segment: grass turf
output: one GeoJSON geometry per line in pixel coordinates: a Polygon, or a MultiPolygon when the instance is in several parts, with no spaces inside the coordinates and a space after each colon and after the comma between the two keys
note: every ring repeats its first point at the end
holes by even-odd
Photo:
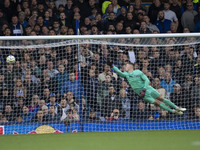
{"type": "Polygon", "coordinates": [[[32,135],[0,135],[0,149],[3,150],[200,150],[200,130],[179,130],[171,131],[139,131],[117,132],[109,132],[77,133],[72,133],[54,134],[32,135]]]}

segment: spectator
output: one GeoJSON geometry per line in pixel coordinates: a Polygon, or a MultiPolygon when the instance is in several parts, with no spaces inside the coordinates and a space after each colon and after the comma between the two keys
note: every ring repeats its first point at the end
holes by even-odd
{"type": "Polygon", "coordinates": [[[47,68],[48,74],[50,78],[54,78],[56,75],[57,74],[59,73],[57,69],[54,69],[54,66],[52,61],[48,61],[47,64],[47,68]]]}
{"type": "Polygon", "coordinates": [[[76,106],[76,103],[73,103],[73,102],[69,104],[70,108],[73,112],[73,118],[76,120],[74,121],[79,121],[80,119],[78,112],[78,110],[76,106]]]}
{"type": "MultiPolygon", "coordinates": [[[[1,8],[0,11],[0,20],[1,18],[0,23],[0,27],[4,26],[2,25],[4,24],[8,24],[7,19],[5,16],[5,14],[1,8]]],[[[3,32],[2,28],[1,30],[0,28],[0,32],[3,32]]]]}
{"type": "Polygon", "coordinates": [[[14,109],[14,111],[17,116],[21,115],[23,109],[24,103],[25,105],[25,100],[23,96],[19,96],[17,99],[17,101],[13,104],[15,104],[14,109]]]}
{"type": "Polygon", "coordinates": [[[60,15],[59,19],[60,18],[59,20],[60,26],[67,26],[69,23],[64,12],[61,12],[60,15]]]}
{"type": "Polygon", "coordinates": [[[60,116],[59,118],[58,114],[55,113],[56,108],[55,105],[50,105],[49,108],[49,114],[45,116],[45,119],[50,122],[59,121],[60,120],[60,116]]]}
{"type": "Polygon", "coordinates": [[[32,112],[36,113],[37,112],[39,108],[38,109],[39,101],[40,101],[39,96],[35,94],[35,95],[32,96],[32,100],[30,106],[28,107],[30,112],[32,112]]]}
{"type": "Polygon", "coordinates": [[[184,48],[184,53],[181,58],[184,70],[187,72],[192,72],[193,70],[193,65],[195,64],[194,51],[194,47],[189,47],[189,45],[185,45],[184,48]]]}
{"type": "Polygon", "coordinates": [[[120,10],[120,12],[121,12],[119,16],[118,15],[116,19],[117,21],[118,22],[122,22],[120,21],[124,22],[126,19],[127,12],[127,8],[124,6],[122,6],[120,10]]]}
{"type": "Polygon", "coordinates": [[[200,21],[198,21],[195,25],[194,32],[200,32],[200,21]]]}
{"type": "Polygon", "coordinates": [[[89,113],[89,115],[87,119],[87,120],[94,121],[99,121],[100,119],[100,118],[96,116],[96,112],[95,111],[91,109],[89,113]]]}
{"type": "Polygon", "coordinates": [[[146,9],[143,5],[142,7],[142,0],[135,0],[135,4],[134,7],[136,11],[141,10],[145,11],[146,13],[146,9]]]}
{"type": "Polygon", "coordinates": [[[120,113],[118,109],[114,109],[110,116],[111,117],[106,120],[111,121],[118,121],[122,120],[120,117],[120,113]]]}
{"type": "Polygon", "coordinates": [[[58,54],[56,50],[57,49],[52,49],[50,52],[49,61],[52,61],[53,63],[53,67],[52,65],[50,62],[50,67],[51,65],[50,69],[51,67],[55,68],[55,66],[54,66],[56,63],[58,59],[58,54]]]}
{"type": "Polygon", "coordinates": [[[162,66],[163,66],[164,63],[160,56],[160,52],[159,49],[155,49],[157,50],[155,51],[152,50],[152,57],[153,57],[150,61],[150,66],[149,67],[154,77],[158,75],[158,68],[162,66]]]}
{"type": "Polygon", "coordinates": [[[140,30],[140,34],[148,34],[152,33],[147,26],[146,22],[144,21],[141,22],[140,30]]]}
{"type": "Polygon", "coordinates": [[[149,67],[149,60],[148,59],[144,59],[142,65],[142,71],[147,73],[147,75],[149,71],[150,72],[151,71],[149,67]]]}
{"type": "Polygon", "coordinates": [[[38,110],[41,110],[43,106],[46,106],[45,100],[41,100],[39,101],[38,110]]]}
{"type": "Polygon", "coordinates": [[[46,56],[45,55],[41,55],[39,58],[39,62],[38,65],[40,66],[37,66],[41,69],[45,69],[46,67],[46,56]]]}
{"type": "Polygon", "coordinates": [[[67,0],[56,0],[55,3],[57,9],[58,9],[60,5],[66,6],[65,5],[67,4],[67,0]]]}
{"type": "Polygon", "coordinates": [[[13,105],[15,101],[13,100],[15,99],[11,93],[11,91],[6,87],[5,86],[2,90],[1,97],[1,101],[4,107],[6,104],[11,104],[11,107],[13,105]]]}
{"type": "Polygon", "coordinates": [[[173,76],[176,81],[181,84],[184,82],[184,76],[185,72],[184,74],[184,68],[181,60],[177,60],[175,66],[174,67],[173,76]]]}
{"type": "Polygon", "coordinates": [[[17,1],[12,2],[9,0],[4,0],[2,9],[5,14],[6,12],[6,16],[9,23],[10,22],[12,17],[12,16],[16,14],[16,7],[17,1]]]}
{"type": "Polygon", "coordinates": [[[25,15],[25,19],[26,21],[30,19],[29,18],[31,17],[31,12],[30,8],[25,8],[24,11],[25,15]]]}
{"type": "Polygon", "coordinates": [[[38,78],[39,76],[40,78],[42,74],[42,70],[37,66],[37,63],[35,59],[32,59],[30,62],[30,67],[32,74],[36,76],[38,78]]]}
{"type": "Polygon", "coordinates": [[[15,14],[13,17],[12,15],[12,21],[11,26],[13,35],[18,36],[24,35],[24,29],[22,25],[18,22],[18,18],[15,14]]]}
{"type": "MultiPolygon", "coordinates": [[[[25,71],[25,72],[24,76],[23,74],[21,78],[24,83],[25,79],[26,76],[30,77],[30,81],[28,82],[34,83],[32,84],[37,85],[37,80],[36,76],[32,74],[31,69],[28,69],[28,67],[25,71]]],[[[27,82],[27,81],[26,80],[26,82],[27,82]]]]}
{"type": "Polygon", "coordinates": [[[53,23],[53,30],[55,33],[55,35],[60,35],[60,25],[58,20],[54,20],[53,23]]]}
{"type": "Polygon", "coordinates": [[[124,26],[126,27],[129,26],[133,29],[138,28],[137,24],[136,23],[136,18],[134,18],[133,14],[131,12],[127,12],[126,18],[124,22],[124,26]]]}
{"type": "Polygon", "coordinates": [[[197,107],[194,107],[194,116],[191,117],[195,119],[200,119],[200,107],[199,106],[195,106],[197,107]]]}
{"type": "Polygon", "coordinates": [[[67,4],[65,6],[65,13],[70,23],[72,21],[73,15],[73,1],[71,0],[67,0],[67,4]]]}
{"type": "Polygon", "coordinates": [[[44,20],[43,16],[38,16],[37,19],[37,24],[36,23],[35,28],[37,26],[39,28],[34,30],[36,31],[37,29],[38,31],[41,35],[41,29],[44,25],[44,20]]]}
{"type": "Polygon", "coordinates": [[[0,90],[2,90],[6,87],[7,87],[6,83],[5,82],[5,77],[3,73],[1,71],[0,73],[0,90]]]}
{"type": "Polygon", "coordinates": [[[111,3],[111,0],[107,0],[103,2],[102,5],[102,13],[105,14],[106,10],[111,3]]]}
{"type": "Polygon", "coordinates": [[[181,18],[181,9],[180,4],[178,0],[172,0],[172,2],[170,6],[170,10],[171,10],[176,13],[176,15],[179,21],[181,18]]]}
{"type": "Polygon", "coordinates": [[[17,115],[15,114],[13,109],[12,108],[10,104],[6,104],[5,107],[3,114],[3,115],[6,119],[8,122],[14,121],[15,120],[17,115]]]}
{"type": "Polygon", "coordinates": [[[47,106],[45,105],[43,105],[41,109],[43,112],[45,120],[47,120],[47,117],[49,113],[49,110],[47,106]]]}
{"type": "Polygon", "coordinates": [[[72,109],[68,109],[66,115],[67,113],[67,116],[63,121],[69,120],[71,123],[71,121],[75,121],[75,118],[73,116],[73,110],[72,109]]]}
{"type": "Polygon", "coordinates": [[[193,86],[192,87],[191,94],[192,98],[195,102],[196,105],[199,105],[200,101],[200,76],[199,75],[195,78],[197,78],[197,80],[193,86]]]}
{"type": "Polygon", "coordinates": [[[29,112],[29,110],[27,106],[25,105],[24,104],[22,111],[21,117],[22,117],[24,122],[26,122],[31,121],[34,116],[35,115],[31,112],[29,112]]]}
{"type": "Polygon", "coordinates": [[[172,21],[170,28],[172,33],[179,33],[180,31],[178,29],[177,25],[173,22],[172,21]]]}
{"type": "Polygon", "coordinates": [[[154,78],[153,81],[152,86],[160,93],[162,97],[166,97],[166,93],[167,94],[165,89],[161,87],[160,83],[160,79],[158,78],[154,78]]]}
{"type": "Polygon", "coordinates": [[[91,63],[93,56],[94,55],[92,51],[88,50],[90,49],[88,48],[87,47],[83,45],[82,47],[82,44],[80,48],[81,52],[80,61],[84,63],[86,63],[87,66],[91,63]]]}
{"type": "Polygon", "coordinates": [[[149,118],[150,114],[150,113],[147,109],[145,103],[143,101],[139,101],[137,104],[137,111],[136,109],[133,115],[133,119],[136,120],[141,120],[139,119],[143,120],[147,120],[149,118]]]}
{"type": "Polygon", "coordinates": [[[6,66],[7,68],[4,74],[5,79],[5,83],[6,83],[9,89],[10,89],[13,83],[14,78],[16,75],[16,74],[13,69],[13,65],[11,64],[7,64],[6,66]]]}
{"type": "Polygon", "coordinates": [[[67,35],[68,29],[68,27],[64,25],[61,26],[61,30],[60,34],[63,35],[67,35]]]}
{"type": "Polygon", "coordinates": [[[36,117],[33,117],[32,121],[37,122],[44,122],[45,120],[44,119],[44,115],[42,110],[38,110],[36,115],[34,116],[36,117]]]}
{"type": "Polygon", "coordinates": [[[49,101],[50,95],[50,90],[48,88],[44,88],[42,96],[42,98],[40,99],[45,100],[45,102],[49,101]]]}
{"type": "Polygon", "coordinates": [[[62,110],[61,114],[62,112],[60,120],[62,121],[67,117],[66,113],[69,108],[68,105],[67,101],[65,97],[62,97],[59,105],[61,108],[62,110]]]}
{"type": "Polygon", "coordinates": [[[117,17],[119,15],[120,11],[120,6],[118,4],[118,0],[112,0],[111,3],[113,6],[113,11],[116,15],[117,17]]]}
{"type": "Polygon", "coordinates": [[[26,98],[27,94],[27,90],[25,86],[24,88],[24,86],[21,79],[16,79],[16,81],[15,85],[13,89],[14,91],[14,95],[12,96],[16,97],[20,96],[20,95],[26,98]]]}
{"type": "Polygon", "coordinates": [[[194,21],[196,27],[196,23],[197,25],[200,20],[200,8],[199,6],[197,10],[198,14],[194,16],[194,21]]]}
{"type": "Polygon", "coordinates": [[[51,27],[53,23],[53,18],[50,17],[50,14],[48,10],[46,10],[44,14],[44,25],[48,27],[51,27]]]}
{"type": "Polygon", "coordinates": [[[115,108],[117,108],[121,110],[121,104],[119,100],[118,98],[117,100],[117,97],[114,86],[112,85],[111,84],[108,88],[109,94],[103,98],[101,105],[101,111],[102,109],[101,115],[106,119],[107,119],[111,116],[110,115],[115,108]]]}
{"type": "MultiPolygon", "coordinates": [[[[106,79],[107,72],[110,71],[110,65],[109,67],[106,63],[104,66],[104,72],[98,75],[98,78],[99,82],[104,82],[106,79]]],[[[115,73],[113,73],[113,77],[114,77],[116,81],[117,79],[117,74],[115,73]]]]}
{"type": "Polygon", "coordinates": [[[19,23],[24,27],[22,28],[26,28],[28,24],[28,23],[25,19],[25,13],[22,11],[21,11],[18,16],[19,18],[19,23]]]}
{"type": "Polygon", "coordinates": [[[170,93],[170,99],[172,102],[177,104],[177,105],[185,107],[186,106],[184,100],[183,95],[180,84],[175,84],[173,85],[174,89],[174,92],[170,93]]]}
{"type": "Polygon", "coordinates": [[[130,26],[126,26],[128,27],[125,27],[125,34],[132,34],[132,30],[130,26]]]}
{"type": "Polygon", "coordinates": [[[163,5],[160,0],[157,0],[153,1],[153,2],[149,8],[148,15],[150,19],[150,22],[153,24],[157,23],[156,22],[159,11],[163,10],[164,6],[163,8],[163,5]]]}
{"type": "Polygon", "coordinates": [[[182,23],[183,28],[189,28],[190,32],[193,32],[194,30],[195,25],[194,20],[194,16],[198,14],[194,9],[193,11],[193,3],[191,2],[187,2],[186,7],[187,5],[187,7],[186,11],[182,14],[181,21],[181,25],[182,23]]]}
{"type": "Polygon", "coordinates": [[[123,62],[123,50],[116,50],[117,52],[117,54],[116,53],[115,51],[113,51],[113,55],[116,55],[118,56],[113,56],[114,62],[113,60],[113,64],[119,68],[121,68],[123,63],[122,60],[123,62]]]}
{"type": "MultiPolygon", "coordinates": [[[[68,105],[67,103],[67,108],[65,109],[70,109],[70,104],[74,103],[76,106],[74,106],[78,109],[76,110],[79,110],[79,106],[76,102],[76,100],[75,100],[72,92],[68,92],[66,95],[67,101],[68,105]]],[[[64,97],[65,97],[65,96],[64,95],[64,97]]]]}
{"type": "Polygon", "coordinates": [[[164,10],[163,10],[165,18],[166,19],[170,20],[170,21],[175,23],[175,24],[178,29],[178,22],[179,24],[178,19],[174,11],[170,10],[170,3],[169,2],[165,2],[164,5],[164,10]]]}
{"type": "MultiPolygon", "coordinates": [[[[116,16],[114,12],[110,12],[107,19],[105,20],[104,25],[104,30],[106,31],[108,30],[105,30],[109,28],[109,24],[110,25],[116,26],[117,22],[116,21],[116,16]]],[[[104,17],[104,16],[103,15],[103,17],[104,17]]]]}
{"type": "Polygon", "coordinates": [[[156,25],[152,24],[150,21],[149,16],[145,15],[144,14],[143,19],[146,23],[147,27],[151,32],[152,34],[153,32],[154,31],[158,31],[159,33],[159,30],[156,25]]]}
{"type": "Polygon", "coordinates": [[[158,19],[155,23],[155,24],[158,28],[161,34],[162,33],[166,33],[169,29],[170,31],[171,21],[167,19],[165,19],[165,15],[163,11],[159,11],[158,14],[158,19]]]}
{"type": "Polygon", "coordinates": [[[98,84],[99,84],[98,81],[97,76],[96,78],[95,70],[90,69],[89,72],[89,76],[87,76],[86,82],[84,84],[85,93],[87,101],[89,106],[95,110],[99,109],[98,108],[97,98],[98,84]]]}
{"type": "Polygon", "coordinates": [[[137,53],[137,57],[136,62],[139,66],[140,70],[142,67],[143,61],[147,56],[145,52],[146,51],[141,50],[140,48],[137,53]]]}
{"type": "Polygon", "coordinates": [[[0,119],[0,123],[4,123],[8,122],[7,118],[4,116],[3,115],[0,119]]]}
{"type": "Polygon", "coordinates": [[[200,55],[198,55],[198,57],[196,61],[196,64],[194,64],[193,69],[193,74],[195,75],[200,74],[200,55]]]}
{"type": "Polygon", "coordinates": [[[165,79],[161,81],[161,87],[165,89],[167,93],[167,97],[171,96],[170,95],[170,92],[171,94],[174,90],[174,89],[173,85],[178,84],[172,79],[171,74],[172,73],[166,72],[164,78],[165,79]]]}
{"type": "Polygon", "coordinates": [[[130,111],[131,107],[130,100],[127,96],[126,91],[123,89],[121,89],[120,92],[118,99],[120,100],[118,100],[121,104],[121,108],[118,109],[121,109],[121,117],[124,119],[130,119],[130,111]]]}
{"type": "MultiPolygon", "coordinates": [[[[47,104],[46,104],[49,109],[50,107],[51,106],[55,106],[57,109],[58,103],[56,101],[56,94],[55,93],[51,93],[50,96],[50,102],[47,104]]],[[[57,111],[57,110],[58,109],[54,110],[57,111]]]]}
{"type": "Polygon", "coordinates": [[[64,65],[60,64],[58,67],[59,74],[58,72],[53,79],[54,80],[56,85],[57,85],[56,88],[55,92],[56,91],[58,94],[60,90],[61,92],[62,85],[69,79],[69,75],[68,74],[65,70],[64,65]]]}
{"type": "Polygon", "coordinates": [[[61,95],[70,91],[74,94],[75,98],[80,101],[82,98],[83,95],[84,97],[84,92],[81,82],[79,80],[75,80],[75,73],[73,72],[72,71],[69,75],[69,80],[64,83],[61,89],[61,95]]]}

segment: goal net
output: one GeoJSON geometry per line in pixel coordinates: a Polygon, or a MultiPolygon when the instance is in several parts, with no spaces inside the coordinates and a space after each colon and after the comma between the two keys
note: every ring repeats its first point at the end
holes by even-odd
{"type": "Polygon", "coordinates": [[[107,35],[85,36],[55,36],[1,37],[0,44],[0,134],[57,133],[68,132],[120,131],[137,130],[158,130],[181,129],[200,129],[200,67],[199,34],[148,34],[146,35],[107,35]],[[134,92],[126,79],[119,76],[107,63],[108,60],[113,62],[113,64],[123,72],[125,71],[125,65],[128,61],[134,64],[134,68],[142,71],[150,79],[150,85],[158,91],[162,97],[170,100],[177,105],[188,109],[181,117],[177,115],[161,109],[153,104],[147,103],[134,92]],[[17,61],[13,64],[9,64],[5,62],[8,55],[13,55],[17,61]]]}

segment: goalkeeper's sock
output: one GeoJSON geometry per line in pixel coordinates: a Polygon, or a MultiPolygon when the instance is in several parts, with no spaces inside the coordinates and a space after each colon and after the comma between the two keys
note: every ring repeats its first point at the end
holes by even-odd
{"type": "Polygon", "coordinates": [[[169,106],[175,109],[179,108],[177,107],[179,106],[177,106],[172,102],[169,100],[165,98],[164,97],[163,103],[164,103],[169,106]]]}
{"type": "Polygon", "coordinates": [[[172,109],[165,105],[166,104],[160,103],[159,107],[163,109],[172,113],[176,112],[175,111],[175,110],[172,109]]]}

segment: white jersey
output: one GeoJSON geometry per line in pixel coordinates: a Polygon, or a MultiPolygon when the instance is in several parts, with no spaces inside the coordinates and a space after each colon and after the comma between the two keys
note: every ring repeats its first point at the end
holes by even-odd
{"type": "Polygon", "coordinates": [[[167,10],[163,10],[165,18],[165,19],[172,20],[170,21],[174,22],[178,21],[178,19],[174,11],[169,10],[165,11],[167,10]]]}

